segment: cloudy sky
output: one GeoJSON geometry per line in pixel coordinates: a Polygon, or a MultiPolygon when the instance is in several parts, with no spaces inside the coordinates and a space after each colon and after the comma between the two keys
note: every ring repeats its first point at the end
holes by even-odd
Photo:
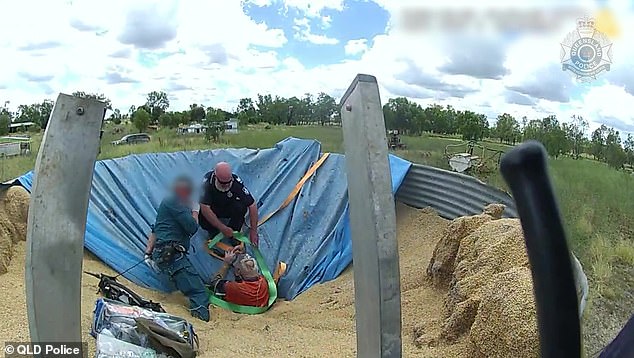
{"type": "MultiPolygon", "coordinates": [[[[290,96],[323,91],[339,98],[358,72],[377,76],[383,102],[393,97],[405,96],[423,105],[438,103],[487,114],[491,120],[503,112],[535,119],[552,113],[566,121],[571,114],[580,114],[590,120],[592,129],[604,123],[624,132],[634,132],[634,116],[630,108],[634,99],[634,1],[576,1],[544,0],[540,6],[538,1],[517,0],[511,9],[501,1],[452,1],[453,7],[439,7],[442,1],[414,0],[171,0],[151,1],[21,0],[2,3],[0,27],[0,106],[7,100],[10,108],[78,90],[105,93],[123,113],[132,105],[142,104],[148,91],[163,90],[169,93],[172,109],[185,109],[193,102],[233,110],[240,98],[266,93],[290,96]],[[601,73],[593,83],[579,83],[574,74],[562,70],[561,45],[568,33],[576,29],[576,19],[583,15],[592,16],[612,44],[610,72],[601,73]]],[[[609,60],[606,46],[603,57],[609,60]]]]}

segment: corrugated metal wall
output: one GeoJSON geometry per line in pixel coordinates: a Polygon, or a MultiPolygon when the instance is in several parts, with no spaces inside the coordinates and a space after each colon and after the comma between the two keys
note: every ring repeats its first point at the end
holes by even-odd
{"type": "Polygon", "coordinates": [[[443,218],[452,219],[461,216],[480,214],[485,206],[492,203],[499,203],[507,206],[503,217],[518,217],[514,202],[511,196],[503,191],[488,185],[471,176],[423,165],[413,164],[396,195],[396,200],[417,208],[433,207],[443,218]]]}
{"type": "MultiPolygon", "coordinates": [[[[403,203],[416,208],[430,207],[437,211],[440,216],[451,220],[461,216],[468,216],[482,213],[485,206],[494,203],[504,204],[506,208],[503,214],[504,218],[517,218],[518,216],[514,200],[508,193],[488,185],[473,177],[459,173],[418,164],[413,164],[396,194],[395,199],[403,203]]],[[[581,316],[585,307],[588,291],[588,282],[581,265],[577,258],[573,256],[573,267],[579,301],[579,311],[581,316]]]]}

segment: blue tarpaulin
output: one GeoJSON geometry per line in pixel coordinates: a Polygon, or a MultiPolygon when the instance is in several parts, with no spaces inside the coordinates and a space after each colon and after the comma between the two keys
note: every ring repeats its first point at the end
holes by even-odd
{"type": "MultiPolygon", "coordinates": [[[[239,175],[258,203],[260,218],[277,209],[312,165],[320,158],[321,150],[319,141],[288,138],[269,149],[223,149],[169,153],[151,153],[98,161],[95,166],[87,219],[85,247],[117,272],[123,272],[142,260],[150,227],[154,223],[156,211],[174,176],[184,173],[200,180],[218,161],[226,161],[231,165],[235,174],[239,175]]],[[[288,264],[287,272],[279,282],[279,297],[292,299],[313,285],[335,279],[352,262],[352,249],[348,210],[347,187],[344,155],[331,154],[311,178],[304,185],[294,201],[259,227],[260,247],[269,267],[273,268],[279,260],[288,264]]],[[[209,255],[205,249],[207,234],[201,228],[191,241],[190,259],[202,277],[206,280],[219,269],[221,263],[209,255]]],[[[167,278],[155,273],[143,263],[124,274],[126,278],[139,285],[167,292],[175,290],[167,278]]],[[[389,159],[394,193],[398,189],[412,163],[391,155],[389,159]]],[[[30,172],[16,180],[30,192],[34,174],[30,172]]]]}

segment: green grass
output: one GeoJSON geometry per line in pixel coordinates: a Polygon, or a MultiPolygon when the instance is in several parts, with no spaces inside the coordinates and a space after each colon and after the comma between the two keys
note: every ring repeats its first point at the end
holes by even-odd
{"type": "MultiPolygon", "coordinates": [[[[323,151],[343,152],[343,139],[341,128],[335,127],[314,127],[300,126],[296,127],[274,126],[270,129],[265,129],[264,125],[251,126],[248,130],[243,130],[237,134],[225,134],[217,144],[206,141],[203,135],[177,135],[174,130],[164,129],[157,132],[150,132],[152,139],[149,143],[130,145],[112,146],[111,142],[119,139],[127,134],[136,132],[129,126],[120,125],[122,132],[115,132],[113,127],[105,127],[101,143],[101,152],[97,159],[105,159],[122,157],[127,155],[154,152],[169,152],[211,149],[228,147],[267,148],[288,137],[307,138],[313,138],[321,141],[323,151]]],[[[0,177],[3,182],[17,177],[33,169],[43,133],[32,134],[32,151],[30,155],[0,159],[0,177]]]]}
{"type": "Polygon", "coordinates": [[[560,208],[568,229],[568,233],[573,239],[573,249],[581,250],[597,237],[608,237],[617,240],[632,239],[632,224],[634,217],[634,176],[610,169],[602,163],[588,160],[575,160],[567,158],[550,161],[550,172],[560,204],[560,208]]]}
{"type": "MultiPolygon", "coordinates": [[[[0,159],[0,177],[3,182],[7,180],[13,179],[33,169],[35,161],[42,137],[42,133],[30,133],[31,141],[31,152],[29,155],[4,158],[0,159]]],[[[24,135],[22,133],[15,135],[24,135]]]]}
{"type": "MultiPolygon", "coordinates": [[[[634,290],[634,284],[626,280],[634,265],[634,176],[608,168],[605,164],[592,160],[574,160],[569,158],[549,159],[549,168],[570,246],[583,265],[590,282],[589,311],[609,306],[611,312],[621,319],[629,318],[631,308],[634,304],[634,299],[626,294],[630,290],[634,290]]],[[[116,133],[111,126],[105,129],[99,159],[122,157],[130,154],[152,152],[168,152],[226,147],[267,148],[288,137],[316,139],[321,142],[323,151],[343,153],[343,138],[341,128],[335,127],[303,126],[299,127],[272,126],[269,130],[263,124],[244,129],[238,134],[225,134],[219,143],[209,143],[200,135],[179,136],[172,130],[167,129],[151,133],[152,139],[150,143],[137,145],[111,146],[110,142],[132,132],[130,126],[119,126],[122,130],[116,133]]],[[[461,143],[461,139],[425,135],[421,137],[402,137],[403,142],[407,145],[407,150],[398,150],[395,154],[413,162],[449,169],[444,153],[446,146],[461,143]]],[[[41,141],[41,134],[33,135],[32,154],[28,156],[8,158],[0,161],[0,175],[3,181],[14,178],[33,168],[38,148],[41,141]]],[[[489,172],[474,174],[481,179],[506,191],[506,186],[493,161],[489,172]]],[[[507,151],[510,146],[486,140],[484,145],[493,149],[507,151]]],[[[590,319],[602,321],[602,317],[590,319]]],[[[464,147],[453,150],[463,151],[464,147]]]]}
{"type": "Polygon", "coordinates": [[[597,309],[601,311],[608,306],[610,312],[621,320],[620,325],[624,324],[624,320],[632,314],[631,309],[634,301],[628,293],[634,291],[634,286],[631,277],[634,266],[634,184],[634,176],[608,168],[605,164],[591,160],[575,160],[568,158],[550,160],[550,170],[570,246],[581,262],[589,279],[590,291],[590,298],[593,303],[588,314],[598,327],[602,324],[592,310],[597,309]]]}

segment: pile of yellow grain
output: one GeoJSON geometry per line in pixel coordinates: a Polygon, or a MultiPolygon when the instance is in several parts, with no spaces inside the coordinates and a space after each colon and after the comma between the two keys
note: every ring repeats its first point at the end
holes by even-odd
{"type": "Polygon", "coordinates": [[[531,274],[520,222],[516,219],[500,219],[504,206],[494,205],[486,208],[483,214],[456,219],[450,224],[436,247],[427,271],[428,276],[436,287],[448,289],[445,299],[445,316],[438,339],[448,344],[461,338],[468,339],[473,356],[518,357],[539,357],[539,344],[531,274]]]}
{"type": "Polygon", "coordinates": [[[14,247],[17,242],[26,240],[26,226],[30,196],[24,188],[18,186],[14,186],[7,189],[0,189],[0,275],[5,274],[13,256],[14,251],[14,247]]]}
{"type": "MultiPolygon", "coordinates": [[[[478,355],[504,357],[534,357],[538,349],[530,278],[517,220],[499,219],[500,207],[493,207],[485,214],[450,221],[443,219],[430,209],[417,210],[398,204],[397,221],[401,281],[403,357],[473,357],[478,355]]],[[[356,344],[353,270],[348,270],[336,280],[313,287],[292,302],[278,301],[267,314],[250,316],[237,314],[213,307],[212,322],[206,323],[191,318],[187,310],[187,301],[180,293],[164,294],[139,287],[122,278],[120,280],[146,298],[161,302],[168,312],[186,318],[193,323],[200,337],[201,357],[239,354],[245,356],[276,357],[291,356],[314,357],[355,357],[356,344]]],[[[24,287],[24,267],[26,227],[29,195],[23,188],[15,187],[4,191],[0,199],[0,274],[0,291],[4,293],[0,305],[0,336],[6,341],[29,340],[24,287]]],[[[82,335],[94,353],[95,340],[88,335],[96,298],[97,280],[85,275],[82,282],[82,335]]],[[[94,272],[115,273],[97,258],[87,253],[84,259],[84,269],[94,272]]]]}

